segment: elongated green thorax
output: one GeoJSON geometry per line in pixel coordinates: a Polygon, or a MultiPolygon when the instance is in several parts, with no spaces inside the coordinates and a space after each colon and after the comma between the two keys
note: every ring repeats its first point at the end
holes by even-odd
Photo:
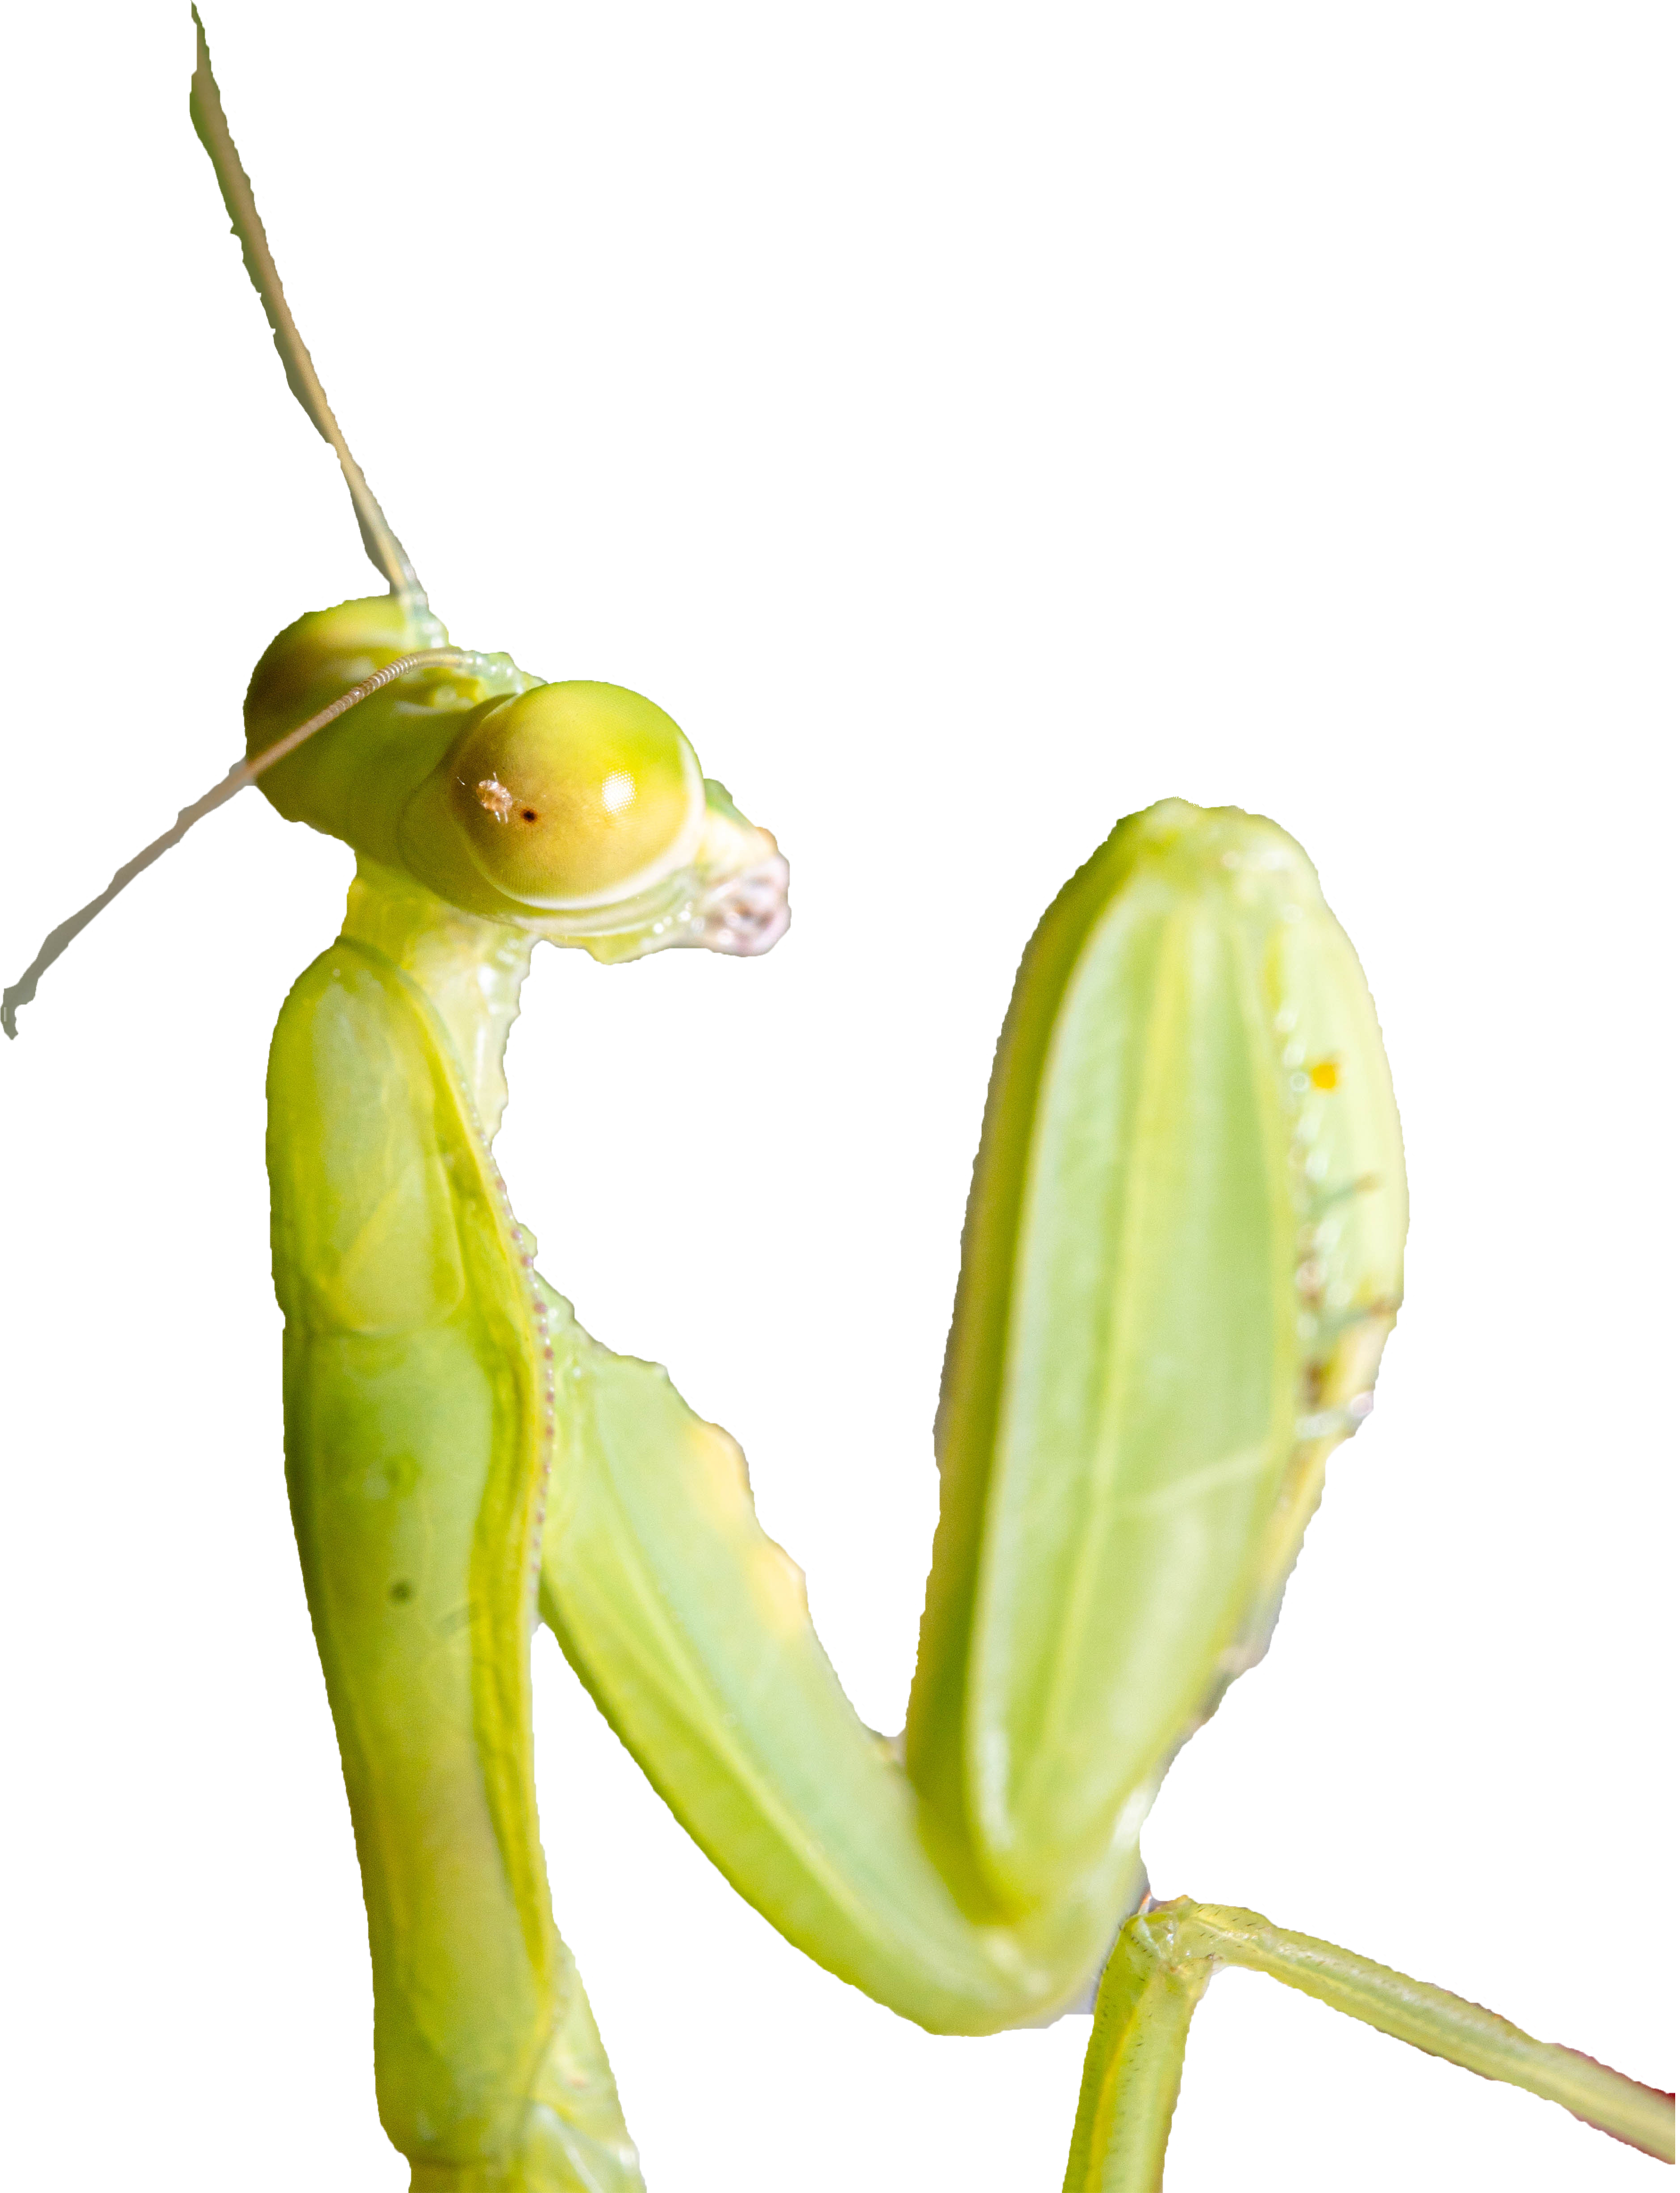
{"type": "MultiPolygon", "coordinates": [[[[587,2006],[551,1916],[532,1782],[529,1648],[553,1428],[552,1351],[526,1244],[509,1213],[454,1043],[428,991],[391,953],[418,942],[403,912],[364,880],[346,936],[299,978],[276,1029],[269,1084],[275,1279],[284,1314],[287,1472],[310,1606],[340,1741],[367,1900],[374,1980],[376,2072],[382,2121],[422,2185],[505,2186],[512,2193],[571,2193],[640,2184],[587,2006]]],[[[426,971],[447,1003],[451,925],[441,907],[426,971]]]]}
{"type": "Polygon", "coordinates": [[[1294,841],[1261,818],[1169,801],[1124,822],[1054,902],[1027,950],[1000,1044],[973,1189],[940,1416],[941,1514],[907,1735],[907,1759],[940,1850],[979,1910],[1009,1914],[1057,1898],[1137,1824],[1175,1746],[1258,1648],[1317,1496],[1325,1454],[1358,1421],[1398,1299],[1405,1205],[1398,1125],[1374,1011],[1358,965],[1294,841]]]}

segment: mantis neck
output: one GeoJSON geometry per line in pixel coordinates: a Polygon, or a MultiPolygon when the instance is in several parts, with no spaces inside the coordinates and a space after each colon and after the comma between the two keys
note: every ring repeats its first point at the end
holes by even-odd
{"type": "Polygon", "coordinates": [[[350,890],[342,935],[382,953],[423,989],[453,1042],[465,1087],[489,1142],[499,1131],[508,1094],[502,1061],[535,940],[508,926],[459,911],[397,871],[362,856],[350,890]]]}

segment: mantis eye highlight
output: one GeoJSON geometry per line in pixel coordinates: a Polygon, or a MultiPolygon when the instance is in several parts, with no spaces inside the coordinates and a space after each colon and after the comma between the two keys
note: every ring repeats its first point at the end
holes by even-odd
{"type": "Polygon", "coordinates": [[[705,818],[705,791],[694,753],[677,724],[651,701],[626,689],[589,680],[540,684],[480,716],[449,759],[449,802],[475,867],[500,891],[532,908],[584,908],[627,899],[671,873],[694,854],[705,818]]]}

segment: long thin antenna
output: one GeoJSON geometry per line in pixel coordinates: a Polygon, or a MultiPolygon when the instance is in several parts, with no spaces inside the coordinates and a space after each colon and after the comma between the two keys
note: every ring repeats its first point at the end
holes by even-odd
{"type": "MultiPolygon", "coordinates": [[[[368,554],[398,600],[409,609],[426,609],[426,596],[409,560],[369,489],[333,414],[313,364],[292,318],[247,177],[232,140],[211,66],[203,23],[194,5],[197,57],[191,88],[190,110],[193,125],[211,160],[250,278],[263,305],[291,391],[340,461],[368,554]]],[[[361,701],[415,667],[466,665],[473,658],[461,650],[443,648],[414,651],[376,672],[261,753],[236,764],[212,790],[179,813],[174,825],[117,872],[103,891],[49,934],[25,975],[0,995],[0,1024],[8,1037],[15,1038],[17,1011],[33,999],[40,977],[75,938],[126,886],[180,840],[192,826],[361,701]]]]}
{"type": "Polygon", "coordinates": [[[465,650],[444,648],[412,652],[382,667],[256,755],[236,764],[210,791],[179,813],[174,824],[118,870],[105,890],[47,936],[34,960],[18,982],[0,993],[0,1025],[9,1038],[16,1039],[18,1010],[33,999],[40,977],[75,938],[129,884],[183,838],[190,828],[357,703],[419,667],[466,666],[476,659],[465,650]]]}
{"type": "Polygon", "coordinates": [[[325,392],[289,311],[249,182],[233,142],[212,70],[203,27],[195,4],[191,12],[197,31],[197,61],[191,88],[190,111],[194,127],[210,158],[249,276],[267,317],[289,384],[298,402],[339,459],[355,510],[366,553],[396,597],[412,606],[426,607],[426,596],[409,558],[370,490],[328,403],[325,392]]]}

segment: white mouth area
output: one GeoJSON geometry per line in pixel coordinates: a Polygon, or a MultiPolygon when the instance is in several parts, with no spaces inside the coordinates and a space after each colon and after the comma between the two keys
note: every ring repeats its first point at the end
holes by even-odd
{"type": "Polygon", "coordinates": [[[704,810],[702,833],[690,864],[650,890],[602,911],[534,911],[510,925],[557,944],[579,946],[603,961],[619,962],[676,948],[700,948],[732,957],[757,957],[771,949],[789,928],[788,865],[770,833],[739,816],[722,795],[704,810]]]}

